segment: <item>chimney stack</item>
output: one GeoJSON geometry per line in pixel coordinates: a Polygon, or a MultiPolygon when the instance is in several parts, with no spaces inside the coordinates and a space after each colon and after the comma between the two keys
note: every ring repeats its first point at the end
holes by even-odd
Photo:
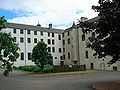
{"type": "Polygon", "coordinates": [[[52,28],[52,24],[50,22],[49,27],[50,30],[52,28]]]}

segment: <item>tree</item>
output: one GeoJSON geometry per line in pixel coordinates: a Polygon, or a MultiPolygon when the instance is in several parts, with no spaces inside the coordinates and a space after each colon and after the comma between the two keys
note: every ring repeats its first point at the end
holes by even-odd
{"type": "Polygon", "coordinates": [[[35,64],[41,68],[42,71],[44,67],[44,65],[48,64],[53,65],[53,60],[52,56],[48,51],[47,45],[43,42],[38,42],[36,46],[33,47],[32,54],[32,61],[36,63],[35,64]]]}
{"type": "MultiPolygon", "coordinates": [[[[6,33],[0,32],[0,62],[1,60],[3,64],[1,65],[4,67],[6,67],[6,70],[2,73],[6,76],[8,76],[9,72],[11,72],[12,71],[14,66],[13,67],[14,63],[19,56],[19,53],[17,52],[19,49],[18,45],[14,42],[14,37],[13,39],[10,33],[6,33]]],[[[4,23],[7,22],[4,18],[5,17],[0,17],[0,29],[1,31],[4,27],[5,29],[5,27],[4,23]]]]}
{"type": "Polygon", "coordinates": [[[118,61],[120,61],[120,0],[99,0],[99,5],[97,6],[92,6],[93,9],[97,12],[99,12],[98,17],[99,17],[97,21],[96,19],[96,22],[88,23],[90,22],[86,22],[83,24],[82,22],[82,26],[85,26],[86,27],[85,32],[91,31],[92,32],[96,33],[96,37],[89,37],[89,42],[87,44],[88,47],[93,49],[95,51],[94,56],[98,56],[98,58],[102,58],[107,56],[111,56],[113,58],[109,61],[108,65],[109,63],[110,65],[117,62],[118,61]]]}

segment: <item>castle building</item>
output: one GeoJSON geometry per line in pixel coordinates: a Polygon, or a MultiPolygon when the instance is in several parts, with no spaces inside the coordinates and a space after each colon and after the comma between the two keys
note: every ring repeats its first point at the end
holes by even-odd
{"type": "MultiPolygon", "coordinates": [[[[72,27],[66,29],[63,34],[62,37],[63,35],[63,57],[64,61],[63,59],[65,65],[86,65],[86,68],[89,69],[94,69],[109,70],[116,70],[120,71],[120,62],[118,62],[110,66],[106,63],[111,60],[111,57],[109,57],[98,59],[97,57],[93,56],[94,52],[94,51],[89,48],[88,49],[86,43],[88,39],[88,37],[93,36],[91,37],[95,37],[96,34],[93,32],[92,32],[88,34],[83,33],[83,29],[85,28],[80,26],[82,25],[78,24],[76,25],[73,23],[72,27]]],[[[89,20],[87,20],[87,18],[82,17],[81,20],[82,22],[86,21],[91,22],[95,22],[100,17],[96,17],[89,20]]]]}
{"type": "Polygon", "coordinates": [[[20,52],[19,50],[20,56],[14,64],[16,65],[14,66],[16,66],[33,65],[34,65],[34,64],[31,59],[31,55],[33,47],[37,44],[38,41],[42,41],[46,43],[48,47],[48,51],[52,54],[53,58],[53,64],[56,65],[60,65],[60,61],[62,61],[63,52],[62,49],[63,48],[62,41],[62,34],[63,30],[59,29],[52,28],[52,23],[51,25],[50,23],[48,28],[44,27],[40,27],[42,26],[39,24],[37,26],[21,24],[11,23],[5,23],[5,27],[7,28],[3,29],[2,28],[2,32],[11,33],[12,36],[18,44],[20,48],[20,52]]]}
{"type": "MultiPolygon", "coordinates": [[[[19,56],[18,60],[14,63],[16,67],[17,66],[34,65],[34,64],[31,59],[31,55],[33,47],[37,44],[38,41],[42,41],[46,43],[48,47],[48,51],[52,54],[53,58],[53,65],[86,65],[86,68],[88,69],[92,69],[111,70],[115,70],[120,71],[120,62],[116,62],[116,63],[110,66],[107,64],[110,59],[111,61],[111,57],[108,57],[99,59],[93,56],[94,51],[89,48],[86,48],[86,43],[88,39],[89,36],[95,37],[96,34],[92,32],[88,34],[83,33],[84,26],[82,28],[80,24],[75,25],[74,21],[73,24],[73,25],[65,30],[52,28],[52,23],[51,25],[50,23],[48,28],[44,27],[40,27],[42,26],[38,23],[38,25],[37,26],[21,24],[13,23],[5,23],[6,28],[1,30],[4,32],[11,33],[12,36],[19,45],[20,49],[19,54],[20,52],[20,58],[19,56]]],[[[100,17],[96,17],[89,20],[87,18],[83,17],[81,17],[81,20],[82,22],[86,21],[91,22],[95,22],[100,17]]]]}

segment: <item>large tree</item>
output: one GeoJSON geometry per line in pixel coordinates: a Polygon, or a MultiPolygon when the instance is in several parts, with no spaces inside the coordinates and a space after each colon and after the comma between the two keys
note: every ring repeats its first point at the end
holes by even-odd
{"type": "Polygon", "coordinates": [[[41,68],[42,71],[44,67],[44,65],[50,64],[51,65],[53,65],[53,57],[52,56],[48,51],[47,45],[43,42],[38,42],[36,46],[33,47],[32,54],[32,61],[36,63],[35,64],[41,68]]]}
{"type": "MultiPolygon", "coordinates": [[[[19,49],[18,45],[14,42],[14,37],[13,39],[10,33],[6,33],[0,32],[0,61],[2,62],[2,66],[5,67],[6,67],[6,69],[3,74],[6,76],[8,76],[9,72],[11,72],[12,71],[14,66],[13,67],[14,63],[15,61],[16,63],[16,59],[20,56],[19,55],[18,51],[19,49]]],[[[1,31],[4,27],[5,29],[5,22],[8,22],[3,18],[5,17],[0,17],[0,29],[1,31]]]]}
{"type": "Polygon", "coordinates": [[[87,43],[88,47],[92,48],[95,52],[94,55],[97,56],[99,57],[97,58],[102,58],[107,56],[111,56],[112,58],[109,62],[109,64],[111,64],[115,63],[120,60],[120,0],[99,0],[99,5],[97,6],[92,6],[92,7],[95,11],[99,13],[96,21],[91,23],[90,22],[86,22],[83,24],[82,22],[82,26],[85,26],[86,27],[85,31],[87,32],[89,31],[94,32],[96,33],[96,37],[89,37],[89,43],[87,43]]]}

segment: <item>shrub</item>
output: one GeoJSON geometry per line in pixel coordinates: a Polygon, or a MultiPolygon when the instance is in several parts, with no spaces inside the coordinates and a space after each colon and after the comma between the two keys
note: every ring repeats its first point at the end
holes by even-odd
{"type": "Polygon", "coordinates": [[[43,69],[43,72],[48,73],[53,72],[53,66],[51,65],[45,65],[43,69]]]}
{"type": "Polygon", "coordinates": [[[34,72],[40,72],[41,70],[38,66],[32,65],[28,66],[21,66],[16,68],[19,70],[27,71],[34,72]]]}

